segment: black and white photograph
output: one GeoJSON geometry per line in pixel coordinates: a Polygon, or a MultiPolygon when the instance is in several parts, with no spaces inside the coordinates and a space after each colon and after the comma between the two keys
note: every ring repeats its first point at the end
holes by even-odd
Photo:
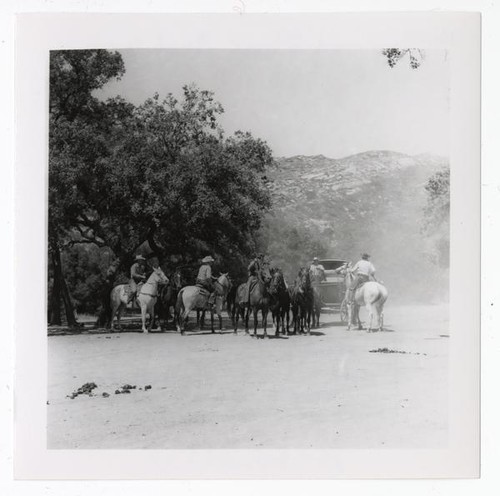
{"type": "Polygon", "coordinates": [[[48,215],[48,447],[55,449],[177,448],[444,448],[447,444],[447,376],[450,333],[448,300],[449,240],[449,63],[447,51],[412,48],[390,48],[383,50],[59,50],[50,52],[49,196],[48,215]]]}
{"type": "MultiPolygon", "coordinates": [[[[223,474],[216,457],[248,453],[262,464],[238,465],[237,477],[271,476],[272,467],[262,468],[273,456],[277,474],[289,474],[304,455],[304,473],[319,477],[399,474],[403,477],[474,473],[475,430],[463,430],[454,417],[475,379],[469,373],[457,398],[457,358],[463,357],[462,372],[473,370],[478,350],[462,343],[479,343],[479,327],[468,326],[476,316],[470,276],[477,264],[455,227],[457,220],[469,230],[471,244],[479,240],[462,216],[465,208],[475,219],[476,134],[462,140],[463,151],[456,152],[461,107],[455,103],[462,90],[455,74],[466,57],[449,42],[361,46],[321,43],[290,46],[229,43],[127,44],[119,37],[114,43],[53,44],[43,52],[45,114],[34,119],[43,123],[47,167],[41,185],[46,202],[33,233],[43,236],[43,267],[35,273],[43,279],[43,313],[38,336],[45,344],[46,369],[35,396],[43,401],[41,448],[51,460],[96,454],[96,458],[162,453],[191,468],[170,468],[168,474],[223,474]],[[349,457],[345,466],[310,469],[323,453],[349,457]],[[399,462],[380,470],[366,464],[370,452],[381,462],[402,452],[399,462]],[[465,445],[456,430],[467,440],[471,454],[455,464],[440,453],[461,452],[465,445]],[[414,452],[426,460],[420,469],[405,458],[414,452]],[[471,192],[459,197],[468,185],[463,164],[469,159],[471,192]],[[353,470],[345,468],[358,457],[365,462],[353,470]],[[216,468],[198,463],[202,452],[216,468]],[[463,313],[465,300],[470,302],[470,321],[463,313]]],[[[20,349],[26,349],[30,335],[23,333],[20,349]]],[[[27,412],[24,399],[19,422],[25,423],[27,412]]],[[[471,395],[471,420],[478,409],[471,395]]],[[[221,21],[221,33],[234,27],[221,21]]],[[[29,380],[25,367],[19,380],[29,380]]]]}

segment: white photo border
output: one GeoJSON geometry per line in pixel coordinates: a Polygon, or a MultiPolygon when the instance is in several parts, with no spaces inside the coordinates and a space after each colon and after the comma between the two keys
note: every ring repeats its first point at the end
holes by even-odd
{"type": "Polygon", "coordinates": [[[420,13],[302,14],[28,14],[18,16],[16,47],[16,168],[15,172],[16,260],[16,288],[15,477],[19,479],[211,479],[452,478],[477,477],[479,473],[480,215],[480,15],[472,13],[420,13]],[[103,48],[203,48],[372,49],[392,46],[448,49],[451,62],[451,228],[450,325],[453,330],[450,342],[450,413],[449,448],[441,450],[49,450],[46,445],[47,340],[45,305],[46,271],[46,228],[48,133],[48,62],[50,49],[103,48]],[[18,283],[28,279],[30,283],[30,311],[22,304],[27,287],[18,283]]]}

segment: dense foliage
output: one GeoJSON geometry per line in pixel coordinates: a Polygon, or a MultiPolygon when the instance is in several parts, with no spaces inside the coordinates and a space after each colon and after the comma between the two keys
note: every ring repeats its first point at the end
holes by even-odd
{"type": "Polygon", "coordinates": [[[450,215],[450,170],[448,168],[437,172],[429,179],[425,187],[427,194],[427,204],[425,210],[425,219],[423,231],[427,238],[429,256],[434,263],[440,267],[445,268],[449,268],[450,256],[450,225],[449,221],[450,215]]]}
{"type": "Polygon", "coordinates": [[[54,52],[51,58],[51,96],[49,194],[50,231],[55,244],[67,246],[84,243],[110,248],[118,261],[117,267],[127,267],[137,250],[144,245],[162,261],[180,264],[192,263],[208,253],[234,268],[239,268],[255,250],[254,236],[260,226],[262,216],[271,206],[265,171],[274,159],[266,143],[243,131],[226,138],[217,120],[223,110],[211,92],[200,90],[194,86],[183,86],[183,99],[178,100],[171,94],[161,101],[157,94],[139,106],[134,106],[118,97],[101,103],[91,93],[113,77],[119,77],[125,72],[120,54],[97,50],[54,52]]]}
{"type": "Polygon", "coordinates": [[[388,65],[392,68],[403,58],[408,57],[410,66],[413,70],[419,68],[424,58],[424,51],[420,49],[414,48],[387,48],[382,51],[383,55],[386,57],[388,65]]]}

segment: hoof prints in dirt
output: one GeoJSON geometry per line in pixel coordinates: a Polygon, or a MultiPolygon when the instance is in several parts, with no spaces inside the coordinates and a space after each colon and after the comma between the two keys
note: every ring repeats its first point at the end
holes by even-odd
{"type": "Polygon", "coordinates": [[[416,353],[390,349],[386,348],[379,348],[375,350],[369,350],[370,353],[390,353],[407,354],[422,355],[426,356],[426,353],[416,353]]]}

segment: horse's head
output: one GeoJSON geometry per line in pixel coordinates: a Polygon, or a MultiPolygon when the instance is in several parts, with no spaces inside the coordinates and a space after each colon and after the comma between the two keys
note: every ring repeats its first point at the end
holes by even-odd
{"type": "Polygon", "coordinates": [[[216,286],[215,287],[216,293],[220,295],[226,295],[229,291],[231,284],[228,275],[228,273],[222,273],[218,278],[216,282],[217,282],[216,286]]]}
{"type": "Polygon", "coordinates": [[[346,286],[349,287],[352,285],[355,275],[355,271],[353,269],[352,263],[350,262],[346,262],[341,268],[340,273],[344,276],[345,280],[346,286]]]}
{"type": "Polygon", "coordinates": [[[265,262],[261,265],[259,273],[260,278],[265,285],[269,285],[271,281],[272,277],[270,269],[269,264],[268,262],[265,262]]]}
{"type": "Polygon", "coordinates": [[[309,289],[311,286],[311,275],[309,270],[305,269],[303,272],[303,281],[305,289],[309,289]]]}
{"type": "Polygon", "coordinates": [[[275,268],[271,270],[272,278],[270,283],[269,292],[272,294],[276,294],[280,288],[281,286],[285,287],[284,282],[284,277],[282,272],[280,268],[275,268]]]}
{"type": "Polygon", "coordinates": [[[303,293],[305,289],[305,280],[306,272],[309,272],[303,267],[301,267],[298,272],[297,276],[295,280],[295,290],[300,293],[303,293]]]}
{"type": "Polygon", "coordinates": [[[172,284],[174,288],[178,290],[182,288],[183,284],[182,274],[180,269],[176,269],[172,275],[172,284]]]}
{"type": "Polygon", "coordinates": [[[156,266],[158,267],[153,267],[153,270],[152,277],[154,277],[154,282],[158,283],[159,284],[166,284],[170,283],[168,278],[164,273],[160,266],[156,266]]]}

